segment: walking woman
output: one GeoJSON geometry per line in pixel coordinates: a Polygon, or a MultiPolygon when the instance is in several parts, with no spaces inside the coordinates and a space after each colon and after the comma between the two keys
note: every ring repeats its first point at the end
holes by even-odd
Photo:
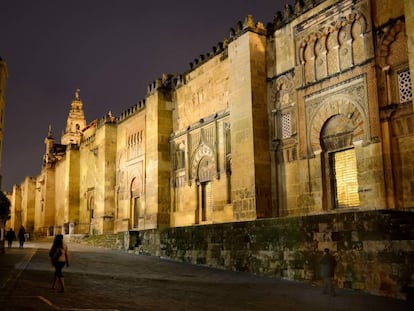
{"type": "Polygon", "coordinates": [[[55,289],[56,282],[58,281],[60,286],[60,292],[64,292],[64,279],[63,275],[62,270],[65,265],[69,268],[69,263],[68,250],[67,246],[63,241],[63,235],[59,234],[55,238],[52,246],[49,252],[49,256],[51,260],[51,262],[55,269],[54,279],[53,280],[52,289],[55,289]]]}

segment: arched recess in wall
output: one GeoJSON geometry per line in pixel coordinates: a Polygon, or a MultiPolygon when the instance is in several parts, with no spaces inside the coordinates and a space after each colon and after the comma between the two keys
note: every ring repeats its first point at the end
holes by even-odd
{"type": "Polygon", "coordinates": [[[309,156],[322,151],[321,141],[320,137],[323,127],[331,117],[339,114],[348,118],[354,126],[353,141],[361,141],[365,142],[369,140],[369,124],[366,110],[361,105],[361,104],[351,99],[345,94],[330,97],[320,103],[312,113],[309,118],[309,126],[307,130],[308,135],[307,139],[308,145],[308,150],[309,156]]]}
{"type": "Polygon", "coordinates": [[[314,43],[315,38],[313,37],[310,39],[304,44],[303,55],[302,57],[304,66],[304,78],[305,84],[309,84],[314,82],[315,80],[315,62],[314,47],[315,41],[314,43]]]}
{"type": "Polygon", "coordinates": [[[339,56],[338,51],[339,47],[338,38],[338,31],[335,27],[331,26],[326,30],[327,34],[326,43],[327,56],[326,54],[327,61],[326,61],[328,65],[327,66],[327,74],[330,75],[336,74],[340,70],[339,67],[339,56]]]}
{"type": "Polygon", "coordinates": [[[308,149],[310,156],[317,154],[321,154],[321,170],[323,193],[323,209],[328,210],[337,208],[354,207],[359,205],[358,185],[356,160],[354,146],[356,142],[368,141],[369,133],[369,125],[367,121],[367,113],[357,101],[352,101],[346,94],[333,96],[323,101],[313,113],[310,117],[310,125],[308,129],[308,149]]]}
{"type": "Polygon", "coordinates": [[[343,16],[331,23],[327,24],[316,32],[309,34],[298,46],[298,60],[302,68],[302,74],[304,85],[306,85],[325,78],[352,67],[365,61],[369,58],[367,47],[367,23],[365,17],[359,12],[355,12],[347,16],[343,16]]]}
{"type": "Polygon", "coordinates": [[[381,84],[385,86],[380,91],[380,104],[382,107],[387,106],[390,108],[394,108],[392,104],[401,102],[399,97],[400,85],[400,80],[403,75],[412,80],[408,62],[408,53],[401,53],[401,51],[408,51],[407,40],[407,36],[405,28],[405,23],[401,20],[396,20],[393,24],[386,28],[381,30],[384,32],[379,36],[378,45],[378,65],[381,69],[381,70],[378,76],[381,84]]]}
{"type": "Polygon", "coordinates": [[[325,209],[347,208],[358,207],[360,203],[359,199],[357,166],[355,152],[353,144],[354,131],[355,127],[351,120],[346,116],[338,113],[327,120],[322,129],[320,137],[322,149],[321,161],[323,185],[323,200],[325,209]]]}
{"type": "Polygon", "coordinates": [[[327,53],[326,46],[326,35],[322,32],[316,34],[317,38],[316,39],[314,48],[315,62],[315,70],[316,80],[324,79],[327,75],[327,66],[326,57],[327,53]]]}
{"type": "Polygon", "coordinates": [[[361,14],[355,14],[351,27],[352,47],[354,64],[359,64],[365,61],[369,57],[367,49],[367,38],[366,34],[367,30],[367,23],[365,17],[361,14]]]}
{"type": "MultiPolygon", "coordinates": [[[[95,203],[94,194],[92,191],[89,195],[87,203],[87,210],[89,213],[89,223],[92,224],[94,216],[95,203]]],[[[92,225],[90,228],[90,233],[92,233],[92,225]]]]}
{"type": "MultiPolygon", "coordinates": [[[[282,114],[288,113],[291,120],[296,120],[296,109],[294,109],[295,104],[294,95],[294,77],[293,73],[289,73],[280,77],[272,83],[270,91],[270,98],[269,100],[272,117],[271,136],[272,141],[275,142],[281,139],[287,137],[283,137],[281,127],[282,122],[281,121],[282,114]]],[[[296,122],[292,122],[289,130],[290,136],[296,132],[296,122]]]]}
{"type": "Polygon", "coordinates": [[[390,53],[392,48],[391,46],[396,44],[397,42],[406,46],[402,46],[397,50],[401,50],[403,47],[406,51],[408,49],[406,45],[407,41],[406,37],[407,35],[405,29],[405,24],[402,20],[398,20],[389,28],[384,30],[384,33],[381,38],[379,44],[378,62],[381,68],[389,66],[395,65],[400,62],[401,54],[397,53],[390,53]],[[402,40],[398,40],[401,35],[405,38],[402,40]]]}
{"type": "Polygon", "coordinates": [[[198,173],[199,171],[199,165],[202,158],[206,156],[211,160],[210,165],[215,168],[216,167],[215,158],[215,154],[212,148],[208,145],[204,143],[201,143],[193,153],[192,157],[191,158],[191,177],[197,179],[194,181],[199,182],[199,177],[198,173]]]}
{"type": "Polygon", "coordinates": [[[210,156],[204,156],[200,161],[198,165],[197,175],[198,195],[198,203],[199,201],[198,208],[199,212],[196,216],[198,221],[207,221],[209,217],[208,212],[209,207],[211,207],[212,201],[211,181],[213,180],[215,169],[215,164],[210,156]]]}
{"type": "Polygon", "coordinates": [[[130,228],[138,228],[140,224],[140,219],[141,221],[144,217],[144,213],[145,213],[142,200],[142,183],[140,176],[132,178],[130,185],[130,228]]]}
{"type": "Polygon", "coordinates": [[[198,147],[193,154],[191,161],[191,175],[195,178],[197,201],[197,205],[195,209],[194,219],[195,223],[199,223],[208,220],[209,215],[208,210],[209,204],[211,204],[212,193],[211,192],[211,183],[214,178],[216,170],[215,154],[213,150],[205,143],[201,143],[198,147]]]}

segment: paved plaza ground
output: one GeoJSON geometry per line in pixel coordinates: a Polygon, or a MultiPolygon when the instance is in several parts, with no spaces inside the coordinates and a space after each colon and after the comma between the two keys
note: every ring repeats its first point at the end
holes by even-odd
{"type": "Polygon", "coordinates": [[[414,310],[414,307],[403,301],[371,295],[349,290],[337,290],[337,296],[333,297],[322,294],[321,288],[307,283],[294,282],[192,265],[151,257],[69,243],[70,257],[70,267],[64,269],[66,290],[63,294],[51,289],[53,269],[48,258],[48,252],[51,242],[27,242],[24,249],[19,249],[16,242],[13,249],[6,249],[6,253],[0,255],[0,310],[24,311],[63,310],[118,310],[122,311],[137,310],[183,311],[192,310],[202,311],[241,310],[312,311],[386,311],[414,310]]]}

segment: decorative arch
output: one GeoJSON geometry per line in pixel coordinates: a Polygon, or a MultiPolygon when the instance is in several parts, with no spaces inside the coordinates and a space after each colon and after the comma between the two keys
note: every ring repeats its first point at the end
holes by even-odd
{"type": "Polygon", "coordinates": [[[130,191],[131,197],[136,197],[141,196],[142,192],[142,182],[141,178],[137,177],[133,177],[130,184],[130,191]]]}
{"type": "Polygon", "coordinates": [[[351,25],[351,35],[353,43],[352,46],[353,54],[353,58],[354,64],[358,64],[364,62],[368,57],[367,44],[366,40],[367,22],[365,18],[362,14],[356,14],[354,19],[351,25]]]}
{"type": "Polygon", "coordinates": [[[360,104],[352,100],[347,95],[337,95],[325,100],[319,105],[317,107],[310,116],[309,120],[308,137],[308,146],[310,154],[314,154],[316,152],[322,151],[321,141],[320,137],[322,129],[328,120],[334,116],[341,115],[349,119],[352,123],[354,127],[353,130],[353,141],[368,141],[369,126],[366,112],[360,104]]]}
{"type": "Polygon", "coordinates": [[[315,60],[314,49],[315,42],[313,39],[312,41],[308,41],[304,48],[303,52],[304,68],[304,74],[305,84],[313,83],[315,81],[314,64],[315,60]]]}
{"type": "Polygon", "coordinates": [[[87,211],[91,211],[94,210],[95,206],[95,200],[93,192],[92,194],[90,194],[88,199],[87,206],[87,211]]]}
{"type": "Polygon", "coordinates": [[[339,70],[339,62],[338,49],[339,45],[338,40],[338,33],[336,28],[332,27],[330,27],[330,31],[327,35],[326,41],[327,61],[328,65],[329,63],[328,70],[328,75],[334,74],[338,72],[339,70]]]}
{"type": "Polygon", "coordinates": [[[354,125],[351,119],[341,114],[338,114],[331,117],[326,121],[321,130],[320,136],[321,144],[323,151],[330,151],[348,148],[353,146],[352,145],[354,129],[354,125]]]}
{"type": "Polygon", "coordinates": [[[336,73],[341,70],[344,70],[352,66],[356,63],[360,63],[364,61],[368,58],[366,44],[367,21],[362,13],[356,11],[348,15],[340,17],[332,23],[324,25],[323,28],[319,29],[315,32],[311,33],[304,37],[298,46],[297,53],[297,60],[302,67],[303,73],[304,84],[308,84],[325,77],[336,73]],[[354,59],[354,55],[357,55],[357,60],[354,59]]]}
{"type": "Polygon", "coordinates": [[[280,109],[280,106],[282,102],[282,97],[288,92],[290,96],[294,88],[294,79],[292,74],[285,74],[277,79],[272,85],[270,101],[272,105],[272,109],[280,109]]]}
{"type": "Polygon", "coordinates": [[[357,38],[357,36],[364,35],[367,33],[367,21],[364,15],[360,13],[355,13],[357,14],[354,14],[352,20],[351,18],[352,23],[351,28],[351,34],[353,39],[356,40],[357,38]],[[359,26],[359,30],[357,32],[355,26],[359,26]]]}
{"type": "Polygon", "coordinates": [[[200,183],[204,182],[208,182],[214,179],[214,168],[212,158],[208,156],[204,156],[200,161],[198,165],[198,167],[197,178],[200,183]]]}
{"type": "MultiPolygon", "coordinates": [[[[208,166],[211,170],[211,176],[214,176],[214,174],[216,167],[214,152],[209,146],[203,143],[196,149],[192,157],[191,164],[192,162],[191,168],[192,178],[197,178],[197,182],[199,178],[199,174],[200,164],[204,161],[208,161],[208,166]]],[[[205,165],[205,162],[204,163],[203,165],[205,165]]]]}
{"type": "Polygon", "coordinates": [[[398,36],[401,32],[405,32],[405,24],[402,20],[398,20],[391,27],[385,30],[383,35],[379,43],[379,57],[378,59],[380,67],[383,68],[389,65],[390,65],[388,57],[389,57],[390,53],[390,48],[392,44],[396,41],[398,36]]]}
{"type": "Polygon", "coordinates": [[[129,193],[130,191],[130,219],[129,217],[130,228],[138,228],[139,226],[140,219],[142,219],[144,215],[144,205],[142,201],[142,196],[143,190],[142,179],[139,173],[135,176],[131,179],[129,193]]]}
{"type": "Polygon", "coordinates": [[[320,134],[320,138],[323,151],[321,158],[322,175],[324,180],[323,184],[324,186],[323,201],[325,202],[324,207],[329,210],[339,208],[357,207],[360,203],[358,188],[358,172],[355,151],[353,144],[354,128],[355,126],[350,118],[341,114],[337,114],[329,118],[324,124],[320,134]]]}

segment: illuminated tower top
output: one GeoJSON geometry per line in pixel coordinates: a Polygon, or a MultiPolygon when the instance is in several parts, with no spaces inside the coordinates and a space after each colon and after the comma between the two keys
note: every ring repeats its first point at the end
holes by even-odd
{"type": "Polygon", "coordinates": [[[66,128],[61,138],[61,144],[65,145],[74,144],[79,144],[81,139],[82,133],[82,129],[86,128],[86,122],[83,109],[83,104],[80,98],[80,89],[75,90],[75,97],[72,102],[70,111],[68,116],[66,128]]]}

